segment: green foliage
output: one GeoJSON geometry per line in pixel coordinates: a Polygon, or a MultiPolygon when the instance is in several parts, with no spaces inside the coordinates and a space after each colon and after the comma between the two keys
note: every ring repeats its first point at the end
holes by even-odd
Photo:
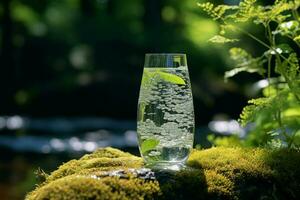
{"type": "Polygon", "coordinates": [[[225,80],[236,75],[237,74],[245,71],[251,73],[255,73],[264,74],[265,70],[262,66],[266,61],[267,60],[263,58],[265,57],[253,58],[246,50],[239,48],[234,47],[236,48],[231,48],[229,52],[230,54],[231,59],[235,62],[236,67],[233,69],[229,71],[225,72],[225,80]]]}
{"type": "Polygon", "coordinates": [[[219,147],[205,150],[193,150],[187,162],[188,167],[181,171],[172,173],[166,172],[155,172],[154,179],[149,179],[145,180],[136,176],[132,171],[141,169],[143,165],[141,158],[136,157],[130,154],[111,148],[100,149],[77,160],[72,160],[62,165],[55,171],[48,175],[43,175],[45,179],[36,189],[27,195],[26,200],[40,200],[45,199],[54,200],[93,199],[97,200],[108,199],[175,199],[173,200],[194,199],[264,199],[271,196],[275,199],[299,199],[300,195],[300,171],[298,165],[300,158],[299,152],[295,151],[240,148],[229,148],[219,147]]]}
{"type": "Polygon", "coordinates": [[[143,141],[141,145],[141,152],[144,153],[155,148],[159,143],[159,140],[153,139],[148,139],[144,141],[143,141]]]}
{"type": "Polygon", "coordinates": [[[300,70],[299,66],[300,38],[300,18],[298,12],[300,5],[300,0],[277,0],[271,5],[264,6],[260,5],[254,0],[244,0],[237,6],[232,6],[222,5],[216,6],[211,3],[204,3],[198,4],[200,8],[215,20],[218,20],[220,24],[220,34],[225,36],[220,37],[217,35],[210,40],[211,42],[220,43],[232,42],[232,40],[226,40],[227,36],[231,34],[228,30],[244,34],[262,45],[265,49],[264,53],[260,56],[255,58],[245,50],[238,47],[231,48],[229,52],[235,66],[233,69],[225,73],[225,79],[232,77],[241,72],[257,73],[264,77],[268,77],[269,85],[263,91],[264,97],[250,100],[248,105],[244,108],[240,116],[240,122],[244,126],[253,122],[254,128],[248,136],[246,140],[245,144],[258,146],[263,145],[274,147],[279,147],[286,146],[290,148],[300,148],[299,143],[300,117],[300,70]],[[247,31],[242,28],[244,23],[251,23],[259,25],[263,27],[266,34],[263,40],[247,31]],[[290,45],[287,43],[278,43],[284,41],[295,44],[290,45]]]}
{"type": "Polygon", "coordinates": [[[210,42],[217,43],[226,43],[239,41],[237,39],[233,39],[227,38],[223,36],[219,35],[217,35],[209,39],[210,42]]]}
{"type": "Polygon", "coordinates": [[[185,82],[181,77],[174,74],[163,72],[160,71],[158,72],[157,73],[159,77],[160,78],[165,81],[170,83],[182,85],[185,85],[185,82]]]}
{"type": "Polygon", "coordinates": [[[180,85],[184,85],[186,84],[184,80],[179,76],[171,73],[164,72],[163,69],[164,68],[153,70],[150,68],[146,69],[145,69],[143,73],[144,73],[143,75],[142,84],[148,85],[146,84],[151,84],[151,83],[154,79],[163,80],[163,81],[171,83],[180,85]]]}

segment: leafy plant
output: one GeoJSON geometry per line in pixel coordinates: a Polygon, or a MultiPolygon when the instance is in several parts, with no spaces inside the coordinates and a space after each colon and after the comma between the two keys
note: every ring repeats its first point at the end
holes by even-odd
{"type": "Polygon", "coordinates": [[[215,5],[209,2],[205,3],[199,3],[198,6],[215,20],[219,22],[220,30],[219,35],[213,37],[210,41],[216,43],[227,43],[238,42],[239,38],[232,38],[233,33],[238,33],[246,35],[261,45],[265,50],[261,56],[254,57],[244,49],[238,47],[234,47],[229,50],[230,56],[234,63],[235,67],[231,70],[225,73],[225,80],[234,76],[241,72],[259,73],[263,78],[268,78],[268,86],[262,90],[263,97],[250,100],[248,105],[244,108],[240,116],[240,122],[244,126],[250,123],[254,123],[254,128],[248,135],[245,144],[258,146],[262,145],[277,146],[286,146],[289,148],[300,148],[300,73],[299,64],[300,42],[300,19],[298,11],[300,6],[300,0],[275,0],[273,4],[264,6],[257,3],[256,0],[245,0],[236,5],[215,5]],[[242,28],[247,23],[254,24],[263,27],[265,34],[265,38],[260,38],[242,28]]]}

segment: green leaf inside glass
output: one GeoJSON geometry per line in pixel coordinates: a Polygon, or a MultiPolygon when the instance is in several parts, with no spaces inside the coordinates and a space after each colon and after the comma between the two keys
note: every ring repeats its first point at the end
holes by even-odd
{"type": "Polygon", "coordinates": [[[163,70],[158,69],[154,71],[150,71],[146,70],[144,72],[143,81],[142,79],[142,84],[148,84],[150,83],[152,78],[156,78],[164,81],[167,82],[180,85],[184,85],[186,84],[184,80],[179,76],[169,73],[161,71],[163,70]]]}
{"type": "Polygon", "coordinates": [[[155,148],[159,143],[159,140],[155,139],[148,139],[144,141],[143,142],[141,145],[141,152],[144,153],[155,148]]]}

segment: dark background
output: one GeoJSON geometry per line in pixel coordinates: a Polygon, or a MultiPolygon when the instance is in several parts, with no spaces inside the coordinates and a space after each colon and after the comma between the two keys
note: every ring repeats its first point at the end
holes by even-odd
{"type": "Polygon", "coordinates": [[[43,117],[54,116],[67,116],[90,115],[103,116],[124,119],[135,119],[139,87],[143,68],[144,54],[154,52],[175,52],[187,54],[188,62],[195,100],[195,107],[198,124],[206,124],[217,113],[224,113],[236,118],[245,101],[234,84],[224,84],[222,76],[227,67],[227,60],[226,49],[211,44],[206,41],[218,31],[216,24],[201,14],[194,0],[183,1],[165,0],[156,1],[150,0],[130,0],[126,1],[116,0],[54,0],[48,1],[14,0],[2,0],[0,9],[1,21],[1,50],[0,87],[1,91],[0,110],[2,115],[22,115],[43,117]]]}
{"type": "MultiPolygon", "coordinates": [[[[41,1],[31,0],[0,0],[0,7],[0,199],[23,199],[26,192],[31,190],[37,182],[34,173],[39,167],[48,172],[70,158],[76,158],[94,148],[92,140],[114,141],[97,146],[114,146],[137,153],[136,145],[127,146],[117,142],[111,135],[130,138],[135,130],[136,110],[145,53],[186,53],[187,57],[194,99],[197,134],[205,134],[210,131],[206,126],[212,119],[236,119],[249,96],[244,94],[252,95],[250,82],[257,79],[254,75],[251,79],[243,74],[237,79],[224,84],[223,73],[231,67],[226,48],[208,43],[207,40],[219,31],[216,23],[212,21],[198,9],[195,0],[45,0],[41,1]],[[81,141],[85,148],[74,152],[81,141]],[[48,140],[55,150],[44,145],[48,140]],[[72,146],[71,150],[66,151],[65,145],[72,146]]],[[[242,45],[254,50],[253,42],[245,40],[242,45]]],[[[235,4],[240,1],[219,1],[215,3],[235,4]]],[[[256,27],[253,31],[260,31],[256,27]]]]}

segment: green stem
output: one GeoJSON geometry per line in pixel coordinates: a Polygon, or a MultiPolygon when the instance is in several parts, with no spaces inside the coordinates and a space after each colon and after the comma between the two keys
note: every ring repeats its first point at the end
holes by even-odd
{"type": "MultiPolygon", "coordinates": [[[[275,41],[271,33],[271,30],[268,22],[267,27],[267,36],[271,45],[272,49],[275,45],[275,41]]],[[[270,86],[271,71],[271,63],[272,55],[271,53],[268,57],[268,80],[270,86]]]]}
{"type": "Polygon", "coordinates": [[[272,35],[272,33],[269,23],[268,23],[266,27],[267,28],[268,38],[271,45],[271,47],[275,47],[275,43],[274,38],[272,35]]]}
{"type": "Polygon", "coordinates": [[[271,46],[271,47],[275,47],[276,46],[275,43],[275,38],[273,34],[272,33],[272,32],[269,22],[267,24],[267,28],[268,36],[271,46]]]}
{"type": "Polygon", "coordinates": [[[276,55],[278,55],[285,60],[290,64],[292,65],[294,63],[290,63],[290,61],[285,57],[277,52],[276,49],[275,49],[261,40],[250,33],[238,27],[234,26],[236,29],[252,38],[253,39],[267,48],[274,51],[276,55]]]}
{"type": "MultiPolygon", "coordinates": [[[[275,48],[267,44],[261,40],[250,33],[238,27],[234,26],[236,29],[243,33],[247,35],[261,44],[269,49],[274,51],[275,53],[276,58],[280,65],[281,65],[281,62],[280,58],[282,58],[291,65],[293,65],[287,58],[277,52],[275,48]]],[[[283,77],[286,79],[288,86],[293,93],[298,102],[300,102],[300,98],[297,93],[293,91],[293,89],[291,81],[287,76],[283,74],[283,77]]]]}
{"type": "Polygon", "coordinates": [[[271,60],[272,56],[270,56],[272,55],[268,56],[268,69],[267,74],[268,72],[267,77],[268,75],[268,82],[270,86],[271,84],[271,80],[270,82],[271,78],[271,60]]]}
{"type": "Polygon", "coordinates": [[[250,33],[238,27],[234,26],[236,29],[252,38],[252,39],[256,40],[256,41],[264,46],[269,49],[272,49],[272,47],[271,47],[267,44],[261,40],[250,33]]]}
{"type": "Polygon", "coordinates": [[[294,40],[294,37],[297,37],[294,35],[295,36],[291,36],[287,35],[288,38],[292,40],[292,41],[296,43],[296,44],[300,49],[300,43],[294,40]]]}
{"type": "MultiPolygon", "coordinates": [[[[298,15],[297,9],[293,9],[292,12],[292,14],[295,20],[299,22],[300,20],[299,13],[298,15]]],[[[296,44],[300,49],[300,43],[296,41],[292,38],[291,38],[296,44]]]]}
{"type": "MultiPolygon", "coordinates": [[[[279,110],[277,114],[277,117],[276,118],[278,122],[279,126],[282,131],[283,136],[284,136],[286,141],[289,141],[290,139],[290,138],[286,132],[282,123],[281,116],[281,111],[279,110]]],[[[288,148],[290,148],[289,145],[288,148]]]]}
{"type": "Polygon", "coordinates": [[[293,40],[299,48],[300,48],[300,43],[294,40],[293,40]]]}
{"type": "MultiPolygon", "coordinates": [[[[282,73],[281,75],[283,76],[286,81],[287,84],[290,90],[294,95],[297,101],[300,103],[300,99],[298,95],[294,90],[292,84],[292,82],[286,74],[282,73]]],[[[282,66],[282,63],[279,55],[278,54],[274,55],[276,56],[276,60],[280,66],[281,64],[282,66]]]]}
{"type": "Polygon", "coordinates": [[[296,9],[293,9],[292,12],[292,14],[295,19],[295,20],[299,21],[300,19],[299,15],[296,9]]]}

